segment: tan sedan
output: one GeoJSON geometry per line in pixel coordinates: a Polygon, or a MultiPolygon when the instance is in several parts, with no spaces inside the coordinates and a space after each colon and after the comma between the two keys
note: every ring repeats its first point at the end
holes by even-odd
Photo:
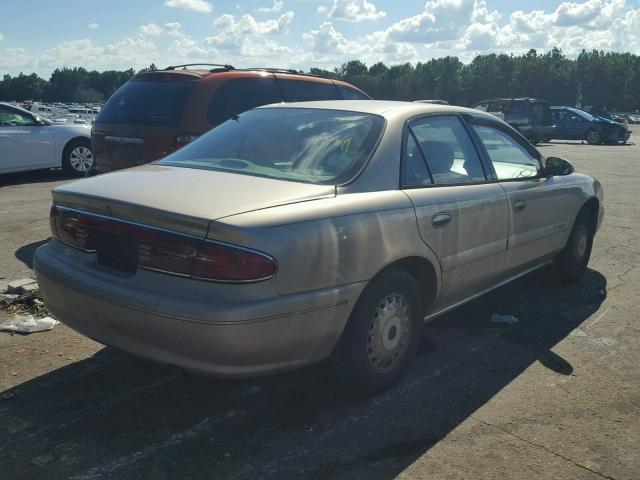
{"type": "Polygon", "coordinates": [[[339,379],[364,393],[375,393],[393,385],[407,368],[419,342],[420,324],[545,264],[563,282],[577,281],[587,267],[594,235],[603,216],[600,182],[579,173],[564,159],[543,157],[521,135],[493,116],[465,108],[417,103],[374,101],[330,101],[269,106],[243,113],[166,158],[149,165],[83,180],[54,189],[51,219],[53,239],[35,253],[35,268],[47,306],[57,318],[89,337],[142,356],[216,376],[247,376],[281,371],[328,359],[339,379]]]}

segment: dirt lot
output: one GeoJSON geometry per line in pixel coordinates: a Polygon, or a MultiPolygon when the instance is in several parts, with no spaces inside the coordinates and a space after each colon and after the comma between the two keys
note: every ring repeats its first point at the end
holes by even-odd
{"type": "MultiPolygon", "coordinates": [[[[577,286],[563,287],[550,283],[542,273],[535,273],[427,325],[417,361],[404,381],[396,389],[371,400],[353,399],[332,384],[321,367],[250,381],[221,381],[192,377],[174,368],[148,363],[95,343],[60,325],[50,332],[23,336],[0,333],[0,456],[4,479],[175,479],[269,479],[572,479],[640,479],[640,214],[640,146],[591,146],[570,142],[541,145],[543,154],[565,156],[581,171],[601,179],[605,190],[606,220],[596,240],[589,272],[577,286]],[[488,321],[492,312],[515,313],[521,320],[512,326],[496,326],[488,321]]],[[[5,176],[0,182],[0,277],[11,279],[30,274],[32,253],[48,236],[49,190],[64,182],[55,171],[5,176]]],[[[640,138],[637,126],[632,141],[640,138]]]]}

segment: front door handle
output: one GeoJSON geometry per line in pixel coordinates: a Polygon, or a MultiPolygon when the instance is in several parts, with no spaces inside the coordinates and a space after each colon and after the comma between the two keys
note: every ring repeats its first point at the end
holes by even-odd
{"type": "Polygon", "coordinates": [[[446,213],[438,213],[433,216],[431,222],[434,227],[443,227],[450,223],[451,219],[451,215],[446,213]]]}
{"type": "Polygon", "coordinates": [[[517,212],[515,213],[520,212],[525,209],[526,205],[526,202],[522,201],[517,201],[519,202],[515,202],[514,207],[514,211],[517,212]]]}

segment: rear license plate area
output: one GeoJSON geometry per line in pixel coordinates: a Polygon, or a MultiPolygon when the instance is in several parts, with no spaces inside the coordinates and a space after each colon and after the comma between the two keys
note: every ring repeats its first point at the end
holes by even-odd
{"type": "Polygon", "coordinates": [[[114,162],[125,164],[133,165],[137,165],[143,163],[143,150],[140,146],[128,145],[119,145],[113,149],[112,154],[112,158],[114,162]]]}
{"type": "Polygon", "coordinates": [[[135,239],[106,232],[98,232],[96,240],[96,249],[98,262],[106,266],[130,273],[135,273],[138,266],[138,243],[135,239]]]}

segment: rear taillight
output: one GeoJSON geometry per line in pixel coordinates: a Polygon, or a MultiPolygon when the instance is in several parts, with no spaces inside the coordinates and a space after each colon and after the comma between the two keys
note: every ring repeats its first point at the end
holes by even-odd
{"type": "Polygon", "coordinates": [[[51,210],[51,227],[53,236],[68,245],[90,252],[98,251],[98,260],[116,258],[115,262],[111,261],[110,265],[132,270],[138,267],[178,275],[213,280],[235,282],[255,281],[271,277],[276,271],[276,263],[271,257],[256,251],[224,243],[201,239],[170,231],[163,230],[102,216],[54,206],[51,210]],[[118,264],[117,258],[134,265],[118,264]]]}
{"type": "Polygon", "coordinates": [[[217,243],[202,241],[199,247],[193,267],[192,275],[196,277],[232,281],[242,281],[263,279],[271,276],[275,273],[276,265],[273,259],[261,253],[217,243]]]}
{"type": "Polygon", "coordinates": [[[199,137],[200,136],[196,134],[184,133],[179,133],[176,137],[175,141],[174,146],[176,150],[184,146],[189,143],[190,143],[199,137]]]}

